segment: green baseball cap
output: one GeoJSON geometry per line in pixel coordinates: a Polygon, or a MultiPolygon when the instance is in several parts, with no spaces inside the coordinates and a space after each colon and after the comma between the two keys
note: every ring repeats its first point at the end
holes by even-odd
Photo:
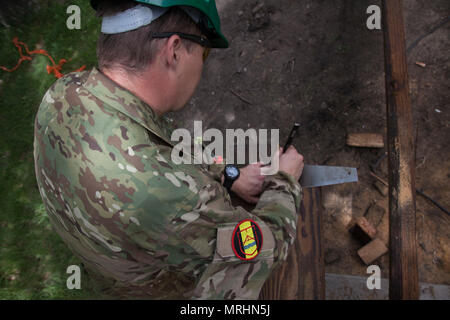
{"type": "MultiPolygon", "coordinates": [[[[197,24],[200,29],[210,41],[213,48],[228,48],[229,44],[228,41],[222,33],[220,26],[220,18],[216,7],[215,0],[134,0],[135,2],[166,8],[174,6],[178,6],[186,8],[192,7],[198,10],[202,13],[198,19],[197,24]]],[[[92,7],[96,10],[100,1],[102,0],[90,0],[92,7]]]]}

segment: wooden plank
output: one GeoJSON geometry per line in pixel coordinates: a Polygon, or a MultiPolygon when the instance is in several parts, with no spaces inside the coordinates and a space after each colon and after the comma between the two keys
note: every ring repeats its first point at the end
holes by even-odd
{"type": "Polygon", "coordinates": [[[260,299],[269,300],[321,300],[325,299],[325,274],[322,229],[322,216],[321,195],[320,188],[309,188],[304,190],[304,197],[302,201],[297,228],[297,237],[289,253],[287,260],[278,267],[264,285],[260,294],[260,299]]]}
{"type": "Polygon", "coordinates": [[[351,133],[347,135],[347,137],[346,144],[350,146],[357,147],[382,148],[384,147],[384,145],[383,137],[381,134],[373,133],[351,133]]]}
{"type": "Polygon", "coordinates": [[[405,38],[403,16],[403,2],[399,0],[383,0],[383,23],[385,66],[385,77],[387,112],[387,132],[389,180],[389,210],[390,238],[389,242],[390,258],[390,280],[389,293],[391,299],[419,299],[415,215],[415,179],[414,170],[415,166],[414,151],[413,124],[410,104],[405,43],[405,38]]]}

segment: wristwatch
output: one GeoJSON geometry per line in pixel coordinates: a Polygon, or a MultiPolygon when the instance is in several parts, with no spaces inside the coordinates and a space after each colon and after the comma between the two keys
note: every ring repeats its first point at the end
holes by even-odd
{"type": "Polygon", "coordinates": [[[233,165],[226,165],[224,171],[224,187],[227,188],[228,191],[230,191],[233,183],[239,178],[240,174],[239,168],[233,165]]]}

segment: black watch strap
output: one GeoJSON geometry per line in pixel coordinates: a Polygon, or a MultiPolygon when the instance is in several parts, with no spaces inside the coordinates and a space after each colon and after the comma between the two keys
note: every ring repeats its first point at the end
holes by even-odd
{"type": "Polygon", "coordinates": [[[223,184],[225,188],[229,191],[230,191],[233,184],[235,180],[230,179],[225,176],[224,177],[224,184],[223,184]]]}
{"type": "Polygon", "coordinates": [[[224,171],[223,176],[224,174],[224,182],[223,184],[226,189],[230,192],[233,184],[239,177],[240,176],[240,172],[238,168],[236,166],[232,165],[226,165],[224,171]],[[234,169],[234,170],[236,174],[230,176],[227,169],[234,169]]]}

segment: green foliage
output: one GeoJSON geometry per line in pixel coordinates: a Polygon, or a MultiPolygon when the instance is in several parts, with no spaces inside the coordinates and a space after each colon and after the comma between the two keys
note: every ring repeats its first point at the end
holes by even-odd
{"type": "MultiPolygon", "coordinates": [[[[10,73],[0,70],[0,140],[0,198],[2,202],[0,213],[0,299],[82,299],[101,298],[97,288],[87,275],[82,274],[82,290],[68,290],[66,286],[66,270],[69,265],[80,263],[53,230],[41,200],[35,179],[33,160],[33,141],[34,119],[42,97],[55,80],[54,75],[47,73],[46,66],[51,63],[45,56],[35,55],[32,61],[24,61],[17,71],[10,73]]],[[[95,48],[99,30],[99,21],[95,16],[87,0],[55,1],[46,1],[42,0],[37,2],[37,8],[26,16],[19,27],[4,27],[0,25],[0,66],[13,67],[17,62],[19,55],[12,42],[14,37],[27,44],[30,50],[41,48],[47,50],[57,64],[62,57],[70,61],[63,66],[62,73],[66,74],[84,65],[89,69],[96,64],[95,48]],[[81,8],[81,30],[69,30],[66,26],[66,20],[69,16],[66,12],[67,7],[74,4],[81,8]]]]}

